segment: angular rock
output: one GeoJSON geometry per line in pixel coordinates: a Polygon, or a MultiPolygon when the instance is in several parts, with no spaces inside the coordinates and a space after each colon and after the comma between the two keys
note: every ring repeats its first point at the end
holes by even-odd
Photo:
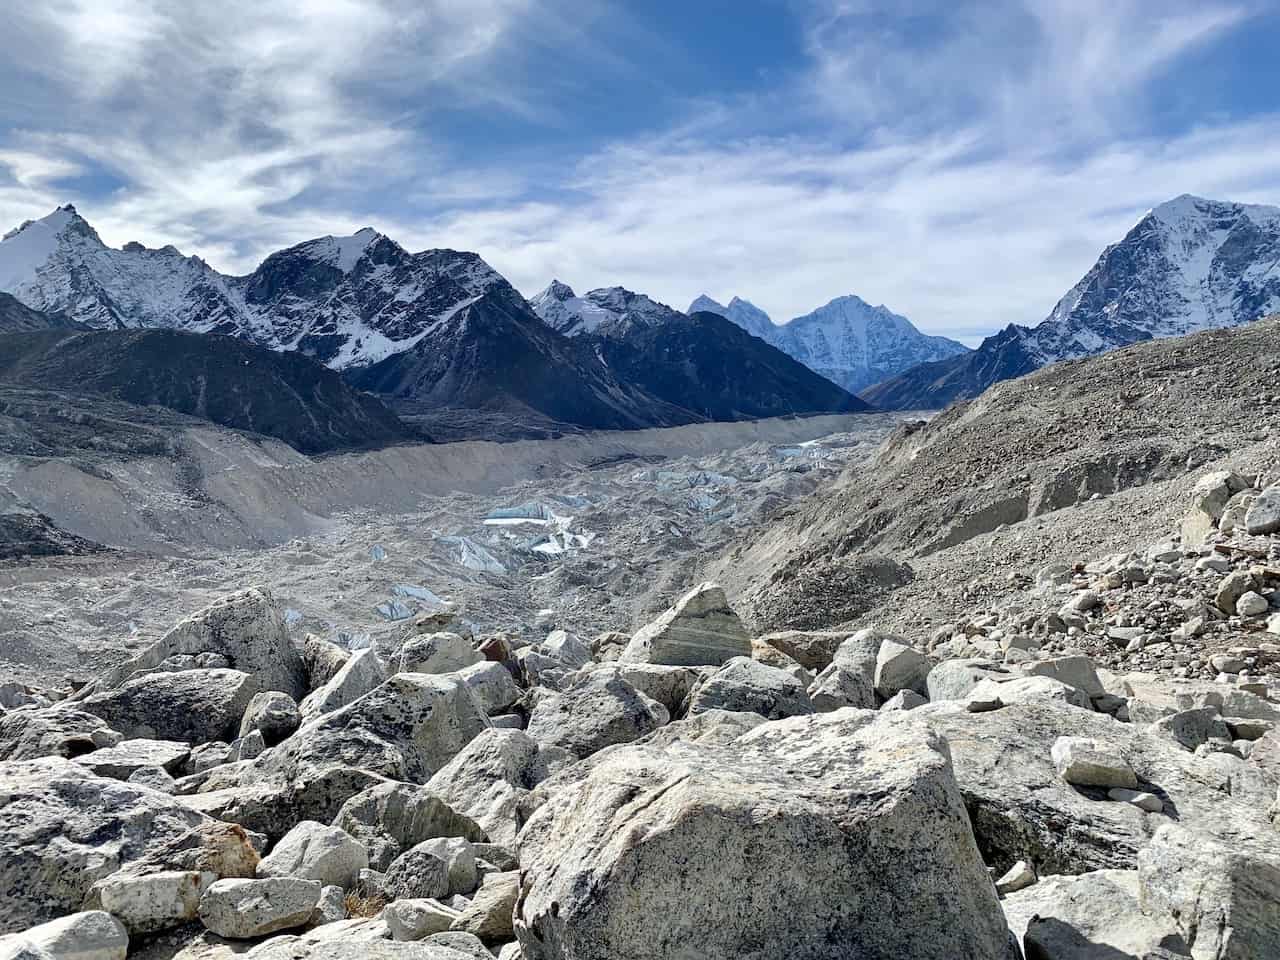
{"type": "Polygon", "coordinates": [[[218,880],[206,890],[199,904],[199,918],[206,928],[218,936],[230,939],[249,939],[308,924],[320,899],[321,883],[290,878],[218,880]]]}
{"type": "Polygon", "coordinates": [[[1100,697],[1107,692],[1097,674],[1094,662],[1087,657],[1077,655],[1056,657],[1032,662],[1024,665],[1022,671],[1025,675],[1049,677],[1079,690],[1088,698],[1100,697]]]}
{"type": "Polygon", "coordinates": [[[944,660],[931,669],[926,680],[926,690],[929,701],[934,703],[946,700],[966,700],[973,689],[984,679],[1010,679],[1013,675],[1004,665],[981,659],[944,660]]]}
{"type": "Polygon", "coordinates": [[[81,908],[92,884],[127,863],[157,851],[207,820],[169,796],[110,779],[96,777],[71,761],[48,758],[0,764],[0,890],[4,898],[0,919],[0,933],[17,931],[81,908]]]}
{"type": "Polygon", "coordinates": [[[849,707],[864,709],[875,709],[877,704],[875,693],[875,676],[876,658],[885,635],[873,629],[864,629],[844,639],[834,652],[830,663],[814,680],[807,692],[816,710],[823,712],[849,707]]]}
{"type": "Polygon", "coordinates": [[[926,698],[911,690],[902,690],[884,702],[879,709],[883,711],[907,711],[923,705],[928,702],[926,698]]]}
{"type": "Polygon", "coordinates": [[[519,870],[488,874],[468,906],[462,912],[453,923],[451,929],[472,934],[485,941],[508,940],[515,936],[513,925],[513,913],[519,893],[519,870]]]}
{"type": "Polygon", "coordinates": [[[849,636],[848,632],[834,631],[812,631],[791,630],[767,634],[759,639],[786,654],[807,669],[817,673],[825,669],[833,660],[836,650],[849,636]]]}
{"type": "Polygon", "coordinates": [[[307,692],[319,689],[331,680],[351,656],[350,652],[334,643],[309,633],[304,640],[301,657],[306,677],[306,686],[298,696],[304,696],[307,692]]]}
{"type": "Polygon", "coordinates": [[[45,923],[9,937],[0,937],[0,957],[16,960],[46,958],[53,960],[125,960],[129,944],[128,932],[118,920],[106,912],[94,910],[76,913],[45,923]]]}
{"type": "MultiPolygon", "coordinates": [[[[368,849],[370,866],[383,872],[401,854],[425,841],[440,837],[461,837],[471,841],[479,841],[485,837],[485,831],[471,818],[457,811],[431,787],[387,781],[371,787],[346,801],[334,820],[334,824],[359,840],[368,849]]],[[[490,730],[476,739],[482,740],[497,733],[490,730]]]]}
{"type": "Polygon", "coordinates": [[[323,714],[332,712],[353,703],[380,685],[387,677],[374,649],[370,647],[356,652],[325,685],[308,695],[299,705],[299,712],[304,723],[311,721],[323,714]]]}
{"type": "Polygon", "coordinates": [[[484,660],[483,655],[474,649],[470,641],[455,633],[441,632],[408,637],[400,648],[397,672],[406,673],[440,674],[451,673],[484,660]]]}
{"type": "Polygon", "coordinates": [[[996,882],[996,891],[1002,895],[1007,895],[1024,889],[1036,883],[1037,879],[1035,872],[1026,862],[1021,860],[1016,863],[1002,876],[996,882]]]}
{"type": "Polygon", "coordinates": [[[401,899],[387,905],[383,912],[383,917],[394,941],[417,941],[431,935],[449,930],[461,913],[435,899],[423,898],[419,899],[401,899]]]}
{"type": "Polygon", "coordinates": [[[145,674],[81,700],[79,707],[104,719],[109,725],[129,738],[148,738],[200,744],[215,741],[228,741],[236,737],[245,708],[259,688],[258,679],[241,671],[225,669],[195,669],[180,672],[145,674]]]}
{"type": "Polygon", "coordinates": [[[1266,488],[1252,503],[1245,518],[1245,526],[1247,534],[1256,536],[1280,532],[1280,482],[1266,488]]]}
{"type": "Polygon", "coordinates": [[[655,958],[696,955],[712,960],[749,956],[825,958],[910,956],[914,960],[1004,957],[1008,934],[992,885],[977,852],[944,744],[908,715],[842,711],[764,723],[732,742],[655,739],[605,752],[566,773],[567,780],[538,808],[520,835],[520,889],[513,926],[527,958],[598,957],[655,958]],[[743,877],[769,877],[744,893],[743,877]]]}
{"type": "Polygon", "coordinates": [[[756,713],[770,720],[814,713],[814,708],[801,681],[784,671],[745,657],[738,657],[730,660],[699,683],[691,693],[687,715],[694,716],[713,710],[756,713]]]}
{"type": "Polygon", "coordinates": [[[312,926],[318,926],[323,924],[340,922],[346,919],[346,892],[342,887],[335,885],[322,887],[321,894],[311,920],[312,926]]]}
{"type": "Polygon", "coordinates": [[[986,679],[973,688],[966,702],[967,708],[972,712],[980,712],[985,709],[996,709],[1016,703],[1045,702],[1054,702],[1092,711],[1092,702],[1084,692],[1049,676],[1030,676],[1000,681],[986,679]]]}
{"type": "Polygon", "coordinates": [[[1217,708],[1210,706],[1190,710],[1186,710],[1166,716],[1151,724],[1150,729],[1155,734],[1167,737],[1186,749],[1193,751],[1210,740],[1215,739],[1223,740],[1230,739],[1230,733],[1217,708]]]}
{"type": "Polygon", "coordinates": [[[1256,591],[1258,584],[1257,579],[1247,571],[1236,571],[1226,576],[1220,583],[1215,598],[1215,603],[1221,612],[1228,615],[1235,615],[1237,611],[1236,606],[1239,599],[1247,593],[1256,591]]]}
{"type": "Polygon", "coordinates": [[[1191,957],[1218,960],[1253,960],[1280,955],[1280,851],[1272,838],[1243,834],[1225,842],[1173,823],[1161,826],[1138,858],[1140,901],[1144,913],[1175,928],[1186,939],[1191,957]]]}
{"type": "Polygon", "coordinates": [[[551,632],[539,646],[539,652],[559,661],[572,669],[583,667],[592,661],[592,651],[589,643],[578,635],[559,629],[551,632]]]}
{"type": "Polygon", "coordinates": [[[383,887],[389,899],[438,899],[450,896],[449,865],[432,840],[414,847],[397,857],[388,868],[383,879],[383,887]]]}
{"type": "Polygon", "coordinates": [[[1086,738],[1064,736],[1057,739],[1051,749],[1051,757],[1060,776],[1069,783],[1078,786],[1135,789],[1138,784],[1136,775],[1127,760],[1122,756],[1086,738]]]}
{"type": "Polygon", "coordinates": [[[927,657],[911,647],[891,639],[883,639],[876,660],[874,685],[877,693],[882,699],[888,699],[901,690],[909,689],[922,695],[927,693],[927,677],[930,672],[931,664],[927,657]]]}
{"type": "Polygon", "coordinates": [[[158,767],[141,767],[136,770],[127,778],[127,782],[164,793],[172,794],[176,793],[176,782],[174,777],[164,769],[158,767]]]}
{"type": "Polygon", "coordinates": [[[629,683],[646,696],[662,704],[673,718],[681,715],[691,690],[706,675],[715,668],[709,667],[694,667],[628,662],[619,662],[590,666],[592,672],[608,676],[616,676],[629,683]]]}
{"type": "Polygon", "coordinates": [[[137,770],[148,767],[159,767],[169,773],[174,773],[181,769],[191,753],[190,744],[182,742],[142,739],[133,739],[77,757],[75,761],[96,775],[128,781],[137,770]]]}
{"type": "Polygon", "coordinates": [[[505,712],[520,699],[522,693],[511,674],[503,664],[484,660],[455,671],[456,675],[472,693],[486,714],[491,717],[505,712]]]}
{"type": "Polygon", "coordinates": [[[306,693],[306,671],[281,616],[268,593],[257,588],[222,598],[174,627],[143,653],[113,668],[76,694],[72,699],[81,700],[122,685],[135,676],[149,672],[171,657],[214,653],[225,657],[230,668],[253,676],[258,681],[258,689],[284,691],[297,699],[306,693]]]}
{"type": "Polygon", "coordinates": [[[258,865],[257,874],[259,878],[278,877],[293,877],[317,881],[326,886],[336,886],[346,889],[353,885],[360,871],[370,866],[367,847],[342,829],[312,821],[303,821],[288,832],[258,865]]]}
{"type": "MultiPolygon", "coordinates": [[[[519,826],[519,808],[521,801],[559,765],[567,765],[574,756],[561,748],[543,747],[529,735],[521,731],[492,729],[481,733],[428,782],[427,789],[459,814],[478,825],[493,843],[512,844],[519,826]]],[[[480,839],[458,830],[469,839],[480,839]]]]}
{"type": "Polygon", "coordinates": [[[1101,870],[1074,876],[1045,876],[1034,885],[1006,896],[1003,904],[1010,928],[1029,957],[1059,960],[1176,960],[1188,956],[1185,944],[1173,925],[1144,915],[1138,901],[1138,875],[1136,870],[1101,870]]]}
{"type": "Polygon", "coordinates": [[[298,705],[291,696],[280,691],[264,691],[255,694],[245,709],[239,729],[239,737],[244,738],[254,731],[259,731],[266,746],[273,746],[290,736],[301,726],[302,720],[298,705]]]}
{"type": "Polygon", "coordinates": [[[413,849],[434,855],[446,863],[449,895],[470,895],[476,888],[479,881],[475,854],[471,843],[463,837],[443,837],[424,841],[413,849]]]}
{"type": "Polygon", "coordinates": [[[633,636],[622,656],[623,661],[689,666],[706,665],[718,666],[736,656],[751,656],[750,638],[737,615],[729,606],[722,587],[711,583],[703,583],[683,595],[672,608],[644,627],[633,636]]]}
{"type": "Polygon", "coordinates": [[[0,714],[0,761],[13,760],[29,760],[47,756],[51,757],[72,758],[116,745],[124,739],[122,734],[114,730],[99,716],[60,704],[49,708],[17,710],[0,714]]]}
{"type": "Polygon", "coordinates": [[[235,759],[230,744],[222,742],[212,742],[193,747],[185,767],[190,775],[196,775],[226,764],[235,759]]]}
{"type": "Polygon", "coordinates": [[[540,743],[563,748],[580,759],[608,746],[634,741],[669,722],[669,714],[662,705],[642,694],[623,679],[590,671],[578,677],[562,692],[542,699],[530,714],[526,734],[540,743]]]}
{"type": "Polygon", "coordinates": [[[148,934],[177,927],[195,920],[205,884],[200,871],[164,871],[138,876],[122,871],[95,884],[94,902],[122,922],[131,934],[148,934]]]}

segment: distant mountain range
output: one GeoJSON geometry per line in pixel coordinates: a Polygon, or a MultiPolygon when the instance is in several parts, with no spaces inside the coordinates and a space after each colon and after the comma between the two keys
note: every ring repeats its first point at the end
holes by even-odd
{"type": "Polygon", "coordinates": [[[806,366],[854,394],[920,363],[968,354],[970,348],[946,337],[924,335],[905,318],[881,306],[873,307],[855,295],[842,296],[811,312],[781,325],[774,324],[767,313],[747,301],[734,296],[727,307],[703,294],[693,301],[688,311],[704,310],[721,314],[752,334],[774,345],[806,366]]]}
{"type": "Polygon", "coordinates": [[[942,408],[955,400],[976,396],[995,382],[1016,377],[1055,362],[1098,354],[1141,340],[1179,336],[1201,330],[1239,325],[1280,310],[1280,208],[1220,202],[1184,195],[1150,210],[1119,242],[1106,248],[1091,270],[1057,304],[1047,318],[1034,328],[1012,325],[985,340],[976,351],[912,368],[864,392],[863,397],[886,409],[942,408]]]}
{"type": "MultiPolygon", "coordinates": [[[[0,287],[25,307],[91,329],[162,329],[228,336],[278,352],[298,353],[343,373],[350,383],[421,411],[461,409],[576,428],[619,429],[698,422],[713,419],[865,409],[865,404],[770,359],[771,380],[758,381],[760,365],[719,363],[703,395],[697,363],[687,363],[681,389],[675,377],[656,377],[654,371],[671,366],[671,344],[688,341],[686,328],[668,345],[648,337],[646,349],[665,353],[646,365],[632,348],[611,367],[602,351],[570,334],[580,331],[543,321],[517,291],[475,253],[439,249],[413,253],[369,227],[347,237],[321,237],[272,254],[247,276],[227,276],[169,246],[153,250],[136,243],[110,249],[70,204],[39,220],[25,223],[0,241],[0,287]]],[[[630,304],[611,300],[605,306],[616,314],[644,312],[630,304]]],[[[20,311],[10,310],[2,322],[17,329],[20,311]]],[[[597,318],[583,314],[578,322],[590,327],[597,318]]],[[[734,344],[734,351],[757,349],[734,344]]]]}
{"type": "Polygon", "coordinates": [[[532,307],[548,326],[587,346],[615,373],[665,402],[711,420],[729,420],[824,412],[850,412],[870,409],[866,403],[724,317],[712,312],[681,313],[646,296],[618,287],[594,289],[579,298],[568,285],[556,280],[529,301],[532,307]]]}

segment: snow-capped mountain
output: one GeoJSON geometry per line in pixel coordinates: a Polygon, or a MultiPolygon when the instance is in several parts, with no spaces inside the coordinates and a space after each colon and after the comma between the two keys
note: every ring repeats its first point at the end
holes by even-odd
{"type": "Polygon", "coordinates": [[[779,328],[772,321],[768,314],[748,301],[735,296],[726,306],[704,294],[694,299],[686,312],[691,315],[698,312],[709,312],[724,316],[752,335],[773,343],[779,328]]]}
{"type": "Polygon", "coordinates": [[[882,306],[872,307],[855,295],[840,297],[812,312],[781,325],[774,324],[766,312],[747,301],[735,296],[727,307],[703,294],[692,302],[688,312],[707,311],[723,315],[747,331],[775,345],[816,372],[854,393],[919,363],[947,358],[969,352],[967,347],[948,338],[924,335],[906,319],[882,306]]]}
{"type": "Polygon", "coordinates": [[[915,364],[969,353],[969,348],[948,338],[923,334],[906,319],[882,306],[872,307],[857,296],[849,295],[837,298],[810,313],[792,320],[780,328],[774,339],[779,348],[817,372],[855,393],[915,364]]]}
{"type": "Polygon", "coordinates": [[[988,339],[971,355],[916,368],[876,386],[867,396],[879,405],[898,409],[942,407],[959,398],[975,396],[995,382],[1024,374],[1056,361],[1094,355],[1141,340],[1177,336],[1206,329],[1239,325],[1280,310],[1280,208],[1219,202],[1184,194],[1149,211],[1119,242],[1106,248],[1091,270],[1057,304],[1047,318],[1034,328],[1012,325],[988,339]]]}
{"type": "Polygon", "coordinates": [[[252,274],[242,277],[223,276],[197,257],[186,257],[171,246],[153,250],[133,242],[118,250],[105,246],[94,229],[69,204],[38,221],[27,222],[0,241],[0,287],[34,309],[61,313],[91,328],[164,328],[231,335],[277,350],[297,350],[337,369],[368,364],[412,347],[453,313],[491,289],[510,285],[475,254],[433,249],[415,254],[368,227],[349,237],[322,237],[272,254],[252,274]]]}
{"type": "Polygon", "coordinates": [[[714,310],[684,314],[645,295],[617,287],[595,289],[579,298],[568,285],[556,280],[530,301],[534,310],[548,326],[591,348],[611,370],[663,401],[713,420],[751,418],[819,412],[843,412],[867,409],[867,405],[760,338],[747,334],[738,324],[714,310]]]}
{"type": "Polygon", "coordinates": [[[636,327],[646,327],[667,322],[680,317],[679,312],[646,296],[618,287],[595,289],[578,298],[567,284],[555,280],[529,301],[534,311],[548,326],[567,336],[590,334],[615,337],[623,336],[636,327]]]}
{"type": "Polygon", "coordinates": [[[695,411],[675,408],[616,376],[591,349],[548,329],[514,288],[475,253],[439,249],[413,253],[369,227],[349,237],[321,237],[272,254],[251,274],[240,277],[222,275],[196,257],[185,257],[170,246],[155,251],[136,244],[110,249],[70,205],[13,231],[0,242],[0,287],[31,308],[100,329],[165,329],[232,336],[276,351],[297,352],[341,371],[356,384],[407,401],[421,400],[427,408],[482,409],[513,420],[603,428],[623,428],[693,422],[706,419],[695,411]]]}

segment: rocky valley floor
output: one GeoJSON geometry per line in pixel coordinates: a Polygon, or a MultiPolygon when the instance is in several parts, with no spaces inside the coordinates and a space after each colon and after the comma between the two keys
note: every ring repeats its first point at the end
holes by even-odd
{"type": "Polygon", "coordinates": [[[880,418],[681,432],[435,451],[438,472],[472,493],[433,489],[419,449],[305,462],[208,434],[167,460],[94,463],[72,485],[29,463],[9,462],[6,491],[68,535],[99,542],[131,533],[135,550],[5,565],[2,643],[16,681],[0,689],[0,956],[292,960],[350,957],[526,960],[848,958],[874,960],[1264,960],[1280,953],[1280,325],[1276,320],[1051,367],[925,422],[880,418]],[[123,496],[152,476],[152,510],[84,520],[85,491],[123,496]],[[200,549],[157,556],[198,524],[200,549]],[[176,476],[188,478],[183,500],[154,496],[176,476]]]}

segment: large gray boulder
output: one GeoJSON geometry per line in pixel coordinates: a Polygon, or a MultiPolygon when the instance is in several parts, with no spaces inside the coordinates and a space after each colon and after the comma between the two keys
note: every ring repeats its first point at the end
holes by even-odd
{"type": "Polygon", "coordinates": [[[103,748],[75,758],[77,762],[96,775],[127,781],[137,770],[148,767],[159,767],[172,774],[180,771],[192,751],[189,743],[174,741],[142,739],[125,740],[113,747],[103,748]]]}
{"type": "Polygon", "coordinates": [[[767,634],[759,639],[790,657],[807,669],[817,673],[822,671],[832,662],[837,649],[849,636],[848,632],[836,631],[813,631],[789,630],[767,634]]]}
{"type": "Polygon", "coordinates": [[[922,695],[927,695],[927,678],[932,665],[926,656],[908,645],[892,639],[885,639],[881,642],[876,659],[874,681],[877,695],[885,701],[902,690],[911,690],[922,695]]]}
{"type": "Polygon", "coordinates": [[[211,885],[202,896],[199,906],[199,917],[204,926],[213,933],[226,939],[251,939],[282,930],[299,927],[309,923],[320,897],[322,885],[314,881],[289,878],[219,880],[211,885]]]}
{"type": "Polygon", "coordinates": [[[3,894],[3,907],[0,911],[0,933],[17,931],[80,909],[93,883],[119,869],[123,865],[156,852],[207,820],[169,796],[112,779],[97,777],[75,763],[59,758],[42,758],[38,760],[0,763],[0,890],[3,894]]]}
{"type": "Polygon", "coordinates": [[[124,738],[122,734],[112,729],[101,717],[60,703],[52,707],[41,709],[32,708],[0,713],[0,761],[35,759],[48,756],[72,758],[120,743],[124,738]]]}
{"type": "Polygon", "coordinates": [[[966,700],[977,685],[986,679],[1001,680],[1012,679],[1014,675],[1003,665],[980,659],[959,659],[943,661],[932,667],[926,679],[926,693],[931,702],[950,700],[966,700]]]}
{"type": "Polygon", "coordinates": [[[279,877],[293,877],[317,881],[326,886],[351,887],[361,871],[369,866],[369,852],[365,845],[339,827],[325,825],[314,821],[303,821],[287,833],[258,865],[257,874],[258,878],[279,877]]]}
{"type": "Polygon", "coordinates": [[[1027,956],[1071,960],[1126,960],[1130,958],[1176,958],[1190,955],[1182,938],[1171,922],[1143,914],[1139,901],[1139,878],[1137,870],[1106,870],[1074,875],[1047,876],[1031,886],[1006,896],[1002,902],[1009,926],[1027,956]]]}
{"type": "Polygon", "coordinates": [[[1186,938],[1193,960],[1256,960],[1280,956],[1280,850],[1275,833],[1252,833],[1246,828],[1227,838],[1216,838],[1171,822],[1160,827],[1138,858],[1141,906],[1146,913],[1175,927],[1186,938]]]}
{"type": "Polygon", "coordinates": [[[385,671],[374,649],[371,647],[355,652],[327,683],[307,696],[299,705],[299,712],[304,723],[314,719],[322,714],[331,712],[354,702],[380,685],[386,678],[385,671]]]}
{"type": "Polygon", "coordinates": [[[876,659],[882,642],[889,636],[871,627],[858,631],[841,642],[834,652],[831,661],[814,680],[807,691],[815,710],[823,712],[848,707],[875,709],[877,705],[875,690],[876,659]]]}
{"type": "Polygon", "coordinates": [[[246,707],[260,688],[258,680],[250,674],[230,669],[196,669],[184,671],[146,674],[88,697],[79,704],[80,708],[103,718],[107,723],[127,737],[179,741],[195,744],[236,739],[246,707]]]}
{"type": "Polygon", "coordinates": [[[243,739],[255,731],[259,731],[266,746],[274,746],[291,735],[301,726],[302,720],[298,705],[291,696],[281,691],[263,691],[254,695],[243,714],[239,731],[239,738],[243,739]]]}
{"type": "Polygon", "coordinates": [[[665,707],[641,693],[620,677],[589,671],[578,676],[561,693],[549,695],[539,700],[529,717],[526,734],[541,744],[563,748],[581,759],[607,746],[634,741],[669,722],[670,718],[665,707]]]}
{"type": "Polygon", "coordinates": [[[471,641],[458,634],[449,632],[441,632],[411,636],[406,639],[398,652],[397,672],[436,674],[452,673],[481,661],[485,658],[474,648],[471,641]]]}
{"type": "Polygon", "coordinates": [[[608,676],[617,676],[633,686],[643,694],[663,705],[673,719],[682,714],[690,692],[699,681],[716,668],[707,666],[697,667],[631,662],[609,662],[588,667],[591,672],[608,676]]]}
{"type": "Polygon", "coordinates": [[[504,713],[521,698],[522,693],[511,674],[504,665],[495,661],[484,660],[459,669],[454,673],[470,690],[486,714],[492,716],[504,713]]]}
{"type": "Polygon", "coordinates": [[[536,811],[520,835],[520,889],[513,925],[527,960],[607,958],[694,958],[740,960],[744,957],[910,957],[914,960],[1005,957],[1009,934],[993,888],[974,842],[943,741],[906,715],[847,710],[762,724],[733,741],[652,740],[603,752],[571,772],[536,811]]]}
{"type": "MultiPolygon", "coordinates": [[[[1242,788],[1247,785],[1232,768],[1222,769],[1213,757],[1197,757],[1167,740],[1105,715],[1051,702],[1017,703],[992,712],[970,713],[963,702],[945,701],[918,707],[907,716],[924,720],[949,742],[955,773],[986,861],[1001,873],[1021,859],[1033,865],[1038,875],[1135,868],[1138,851],[1172,811],[1182,820],[1215,833],[1230,829],[1272,829],[1265,819],[1265,805],[1242,788]],[[1136,776],[1139,790],[1159,795],[1166,813],[1150,813],[1130,803],[1108,800],[1108,788],[1072,786],[1058,773],[1051,751],[1060,737],[1082,738],[1109,756],[1123,760],[1136,776]]],[[[1231,762],[1245,768],[1247,762],[1229,756],[1231,762]]]]}
{"type": "MultiPolygon", "coordinates": [[[[456,810],[430,787],[396,782],[385,782],[371,787],[346,801],[334,820],[334,824],[360,841],[368,849],[369,866],[382,872],[402,853],[425,841],[440,837],[461,837],[477,843],[486,837],[484,829],[468,816],[456,810]]],[[[500,731],[490,730],[477,737],[474,743],[500,731]]]]}
{"type": "Polygon", "coordinates": [[[75,913],[9,936],[0,936],[0,956],[8,960],[24,960],[29,957],[54,960],[125,960],[129,944],[128,932],[118,919],[103,911],[94,910],[75,913]]]}
{"type": "Polygon", "coordinates": [[[492,842],[510,845],[514,842],[519,825],[519,807],[525,797],[559,767],[566,766],[577,758],[566,750],[556,747],[544,747],[525,732],[515,730],[491,729],[479,734],[427,783],[427,789],[452,809],[480,826],[492,842]]]}
{"type": "Polygon", "coordinates": [[[621,658],[625,661],[689,666],[706,665],[718,666],[735,656],[751,656],[751,642],[744,626],[729,604],[722,588],[712,583],[703,583],[683,595],[674,606],[633,635],[621,658]]]}
{"type": "Polygon", "coordinates": [[[1280,531],[1280,483],[1275,483],[1266,488],[1252,503],[1245,518],[1246,532],[1251,535],[1275,534],[1280,531]]]}
{"type": "Polygon", "coordinates": [[[813,713],[814,708],[802,682],[784,670],[766,665],[747,657],[738,657],[730,660],[699,683],[690,695],[687,716],[694,716],[713,710],[756,713],[770,720],[813,713]]]}
{"type": "Polygon", "coordinates": [[[514,910],[519,893],[519,871],[486,874],[481,886],[459,917],[453,923],[451,929],[472,934],[486,941],[509,940],[515,936],[512,922],[514,910]]]}
{"type": "Polygon", "coordinates": [[[287,628],[269,593],[259,588],[224,597],[175,626],[143,653],[111,669],[80,691],[73,699],[85,699],[103,691],[119,687],[131,678],[154,670],[171,657],[216,654],[226,658],[231,668],[255,676],[262,690],[280,690],[299,700],[307,691],[307,676],[300,656],[291,639],[287,628]]]}

